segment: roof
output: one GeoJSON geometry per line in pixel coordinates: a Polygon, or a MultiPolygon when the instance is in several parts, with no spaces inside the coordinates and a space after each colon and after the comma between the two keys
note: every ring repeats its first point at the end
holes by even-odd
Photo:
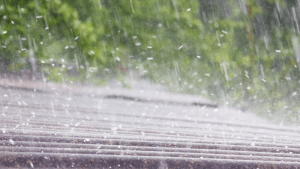
{"type": "Polygon", "coordinates": [[[29,81],[19,81],[4,79],[0,79],[0,100],[2,108],[0,122],[0,167],[23,167],[50,168],[54,167],[67,168],[73,167],[78,168],[108,167],[115,168],[230,168],[234,167],[255,168],[295,167],[300,165],[299,160],[299,129],[294,127],[280,126],[275,125],[250,113],[242,112],[233,108],[220,106],[215,103],[200,97],[170,94],[166,92],[100,88],[96,87],[63,85],[29,81]]]}

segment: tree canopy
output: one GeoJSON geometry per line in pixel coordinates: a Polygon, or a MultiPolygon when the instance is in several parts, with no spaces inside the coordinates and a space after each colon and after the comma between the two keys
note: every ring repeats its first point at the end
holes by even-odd
{"type": "Polygon", "coordinates": [[[274,119],[279,122],[293,123],[298,121],[299,107],[297,103],[299,99],[300,68],[299,33],[299,2],[295,0],[216,0],[212,1],[202,0],[194,1],[178,0],[129,0],[125,1],[115,0],[88,0],[84,1],[62,0],[47,0],[43,1],[31,0],[2,0],[0,4],[0,56],[1,72],[13,71],[17,72],[24,69],[40,72],[46,80],[62,82],[88,79],[95,82],[105,79],[109,76],[121,76],[129,70],[136,70],[140,75],[168,86],[170,91],[187,93],[209,97],[222,103],[240,107],[245,110],[249,109],[267,118],[274,119]]]}

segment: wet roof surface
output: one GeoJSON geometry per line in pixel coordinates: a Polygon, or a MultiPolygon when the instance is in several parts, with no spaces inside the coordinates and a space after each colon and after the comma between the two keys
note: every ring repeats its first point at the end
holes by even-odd
{"type": "Polygon", "coordinates": [[[300,165],[299,129],[288,127],[278,127],[250,113],[245,113],[233,108],[219,106],[212,102],[199,97],[174,95],[162,92],[150,92],[138,90],[109,89],[48,84],[37,82],[23,82],[4,80],[0,80],[0,96],[1,106],[0,131],[0,167],[27,168],[94,168],[180,168],[257,168],[296,167],[300,165]]]}

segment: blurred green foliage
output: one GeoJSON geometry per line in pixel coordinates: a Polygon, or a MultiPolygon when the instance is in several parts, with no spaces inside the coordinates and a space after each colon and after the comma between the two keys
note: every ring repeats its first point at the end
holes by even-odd
{"type": "Polygon", "coordinates": [[[33,0],[2,0],[0,4],[0,60],[1,66],[0,71],[15,71],[23,69],[33,69],[35,61],[37,66],[36,71],[41,72],[46,79],[60,82],[71,81],[84,81],[88,79],[96,83],[103,83],[107,77],[125,75],[128,71],[135,70],[141,75],[168,86],[171,91],[206,96],[222,103],[236,106],[245,110],[249,109],[267,118],[286,123],[298,123],[299,105],[299,60],[300,54],[298,40],[299,29],[298,24],[298,18],[292,14],[300,12],[298,1],[294,0],[216,0],[212,1],[202,0],[194,1],[178,0],[129,0],[125,1],[115,0],[88,0],[84,1],[62,0],[47,0],[43,1],[33,0]]]}

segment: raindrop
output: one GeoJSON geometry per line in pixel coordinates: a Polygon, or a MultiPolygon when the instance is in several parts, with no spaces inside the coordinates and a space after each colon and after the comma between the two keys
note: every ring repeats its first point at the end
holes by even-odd
{"type": "Polygon", "coordinates": [[[300,47],[298,40],[296,36],[293,36],[292,39],[292,43],[295,53],[298,64],[299,66],[300,64],[300,51],[299,47],[300,47]]]}
{"type": "Polygon", "coordinates": [[[227,34],[229,33],[227,32],[223,30],[222,29],[222,33],[227,34]]]}
{"type": "Polygon", "coordinates": [[[133,5],[132,0],[130,0],[132,11],[134,14],[134,9],[133,5]]]}
{"type": "Polygon", "coordinates": [[[99,8],[101,9],[102,8],[100,0],[98,0],[99,8]]]}
{"type": "Polygon", "coordinates": [[[218,44],[216,45],[221,46],[220,39],[219,38],[218,31],[216,31],[216,35],[218,40],[218,44]]]}
{"type": "Polygon", "coordinates": [[[9,139],[9,141],[13,146],[15,144],[13,140],[11,139],[9,139]]]}
{"type": "MultiPolygon", "coordinates": [[[[262,76],[263,79],[265,78],[263,66],[260,64],[260,68],[262,76]]],[[[263,81],[264,81],[265,80],[263,80],[263,81]]]]}
{"type": "Polygon", "coordinates": [[[44,16],[46,27],[45,29],[47,29],[45,30],[49,29],[47,20],[46,16],[44,16]]]}
{"type": "Polygon", "coordinates": [[[33,42],[35,50],[36,52],[37,50],[38,49],[34,38],[33,37],[33,42]]]}
{"type": "Polygon", "coordinates": [[[229,79],[227,70],[226,65],[224,62],[221,64],[221,67],[223,67],[225,74],[225,78],[227,82],[229,79]]]}
{"type": "Polygon", "coordinates": [[[54,105],[52,101],[51,103],[52,109],[53,117],[57,117],[56,116],[54,108],[54,105]]]}
{"type": "Polygon", "coordinates": [[[295,9],[295,7],[292,7],[293,17],[294,21],[296,25],[297,31],[297,33],[300,33],[298,21],[297,16],[295,9]]]}
{"type": "Polygon", "coordinates": [[[76,54],[74,54],[76,66],[78,70],[79,68],[77,57],[76,54]]]}
{"type": "Polygon", "coordinates": [[[34,168],[34,166],[32,162],[30,160],[30,164],[31,168],[34,168]]]}
{"type": "Polygon", "coordinates": [[[21,19],[22,17],[21,11],[25,10],[22,8],[20,10],[20,6],[18,4],[18,9],[20,17],[21,19]]]}

